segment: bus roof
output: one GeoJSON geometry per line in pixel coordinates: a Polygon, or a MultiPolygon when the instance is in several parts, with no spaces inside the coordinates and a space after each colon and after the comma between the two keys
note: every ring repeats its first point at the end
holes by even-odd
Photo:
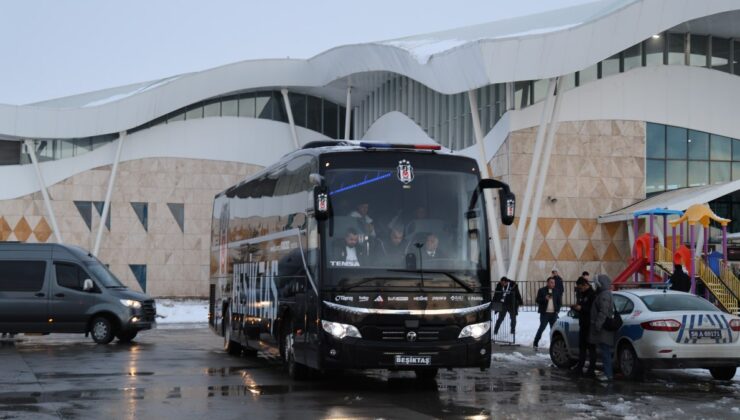
{"type": "Polygon", "coordinates": [[[272,171],[276,168],[299,156],[313,156],[317,157],[329,153],[355,153],[371,151],[376,152],[414,152],[419,153],[444,155],[472,159],[463,155],[450,153],[437,145],[425,144],[406,144],[365,141],[343,140],[319,140],[309,142],[300,149],[291,152],[283,156],[276,162],[255,173],[248,176],[236,184],[216,194],[215,198],[222,196],[227,192],[263,175],[272,171]]]}

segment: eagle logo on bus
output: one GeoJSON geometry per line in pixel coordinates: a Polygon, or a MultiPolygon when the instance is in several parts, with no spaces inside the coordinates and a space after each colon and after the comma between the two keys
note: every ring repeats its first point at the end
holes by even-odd
{"type": "Polygon", "coordinates": [[[397,176],[398,180],[404,184],[408,184],[413,181],[414,176],[413,169],[409,161],[405,160],[401,160],[398,165],[397,170],[397,176]]]}

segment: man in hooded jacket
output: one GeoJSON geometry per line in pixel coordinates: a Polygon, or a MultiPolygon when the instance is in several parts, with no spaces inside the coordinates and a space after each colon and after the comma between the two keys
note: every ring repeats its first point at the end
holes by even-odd
{"type": "Polygon", "coordinates": [[[615,337],[615,331],[608,331],[604,328],[604,324],[607,319],[614,316],[614,309],[613,298],[611,290],[611,280],[607,275],[601,274],[595,278],[594,283],[596,290],[596,294],[591,309],[589,339],[590,343],[598,346],[601,354],[605,380],[609,381],[613,380],[612,359],[615,337]]]}

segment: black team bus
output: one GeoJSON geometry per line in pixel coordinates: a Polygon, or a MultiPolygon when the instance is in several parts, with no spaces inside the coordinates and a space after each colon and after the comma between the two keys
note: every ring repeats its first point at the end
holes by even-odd
{"type": "Polygon", "coordinates": [[[351,141],[314,141],[215,197],[212,223],[209,322],[215,332],[224,337],[224,349],[232,354],[266,352],[282,358],[291,376],[297,379],[315,370],[380,368],[415,371],[419,378],[434,378],[438,368],[470,367],[489,368],[490,361],[491,288],[484,188],[498,188],[503,223],[513,222],[515,199],[505,183],[480,177],[478,165],[472,158],[439,152],[439,146],[387,144],[351,141]]]}

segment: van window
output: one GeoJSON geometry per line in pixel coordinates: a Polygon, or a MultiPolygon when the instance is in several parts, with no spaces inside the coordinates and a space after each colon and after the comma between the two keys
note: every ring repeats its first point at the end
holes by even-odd
{"type": "Polygon", "coordinates": [[[0,292],[36,292],[41,290],[44,284],[46,263],[42,261],[0,261],[0,292]]]}
{"type": "Polygon", "coordinates": [[[56,281],[59,286],[76,290],[83,290],[83,282],[87,277],[86,273],[78,265],[67,263],[63,263],[55,262],[56,281]]]}

